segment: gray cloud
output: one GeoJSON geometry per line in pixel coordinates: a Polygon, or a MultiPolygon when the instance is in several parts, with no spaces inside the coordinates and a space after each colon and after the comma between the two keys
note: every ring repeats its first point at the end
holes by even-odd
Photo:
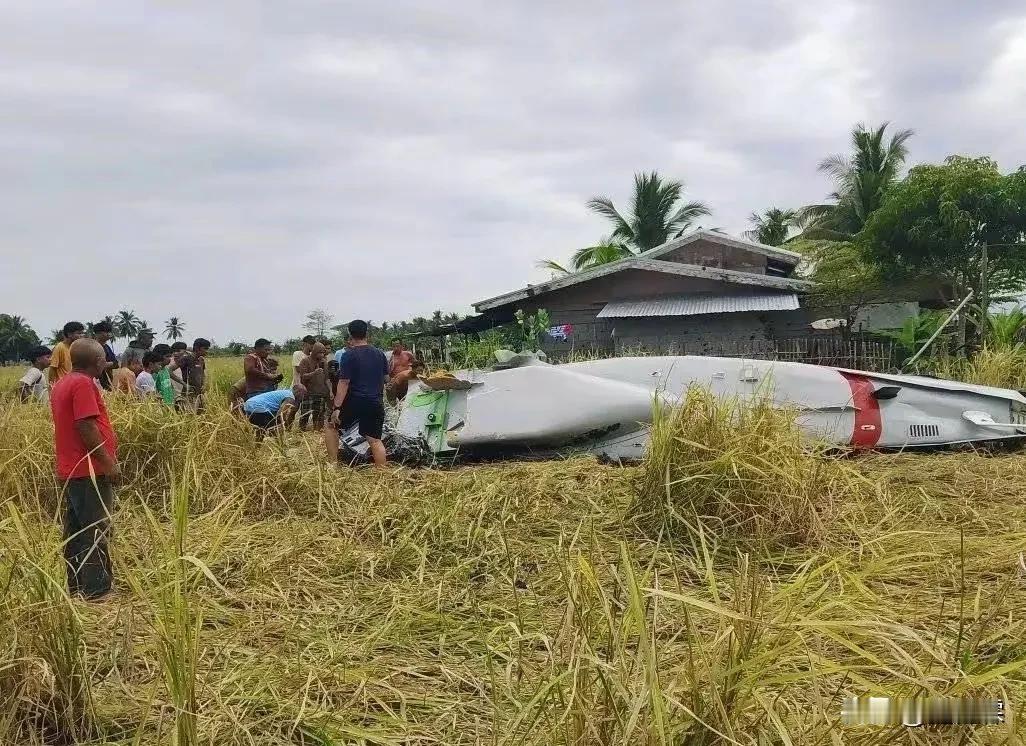
{"type": "Polygon", "coordinates": [[[219,339],[294,336],[307,309],[324,304],[340,318],[398,319],[434,310],[468,310],[469,303],[539,278],[538,257],[563,258],[606,231],[583,205],[595,193],[626,200],[634,170],[655,169],[686,181],[689,195],[715,208],[709,224],[741,232],[751,210],[816,202],[830,187],[814,168],[822,156],[846,149],[848,129],[859,119],[916,128],[912,161],[936,160],[952,152],[990,153],[1011,169],[1025,146],[1026,93],[1019,79],[1026,60],[1026,11],[1012,3],[842,1],[822,10],[796,0],[759,3],[643,4],[578,2],[487,6],[418,0],[396,3],[134,3],[112,0],[99,9],[68,2],[23,3],[4,9],[0,29],[0,243],[2,312],[22,313],[42,332],[71,318],[90,319],[128,306],[156,324],[174,313],[186,319],[189,332],[219,339]]]}

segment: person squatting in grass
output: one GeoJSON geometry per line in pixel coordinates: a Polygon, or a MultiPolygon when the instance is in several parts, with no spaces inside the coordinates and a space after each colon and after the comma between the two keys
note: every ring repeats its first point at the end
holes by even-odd
{"type": "Polygon", "coordinates": [[[29,354],[29,358],[33,363],[19,380],[19,396],[22,403],[27,402],[31,397],[40,402],[47,402],[49,397],[49,389],[46,371],[50,364],[51,350],[44,346],[37,346],[29,354]]]}
{"type": "Polygon", "coordinates": [[[341,361],[330,423],[325,429],[325,444],[331,463],[337,463],[340,433],[355,424],[359,425],[359,433],[367,441],[375,466],[384,466],[386,462],[386,451],[381,439],[384,421],[384,409],[383,392],[388,376],[388,362],[383,352],[368,343],[368,322],[354,319],[348,326],[350,343],[341,361]]]}
{"type": "Polygon", "coordinates": [[[246,389],[246,379],[242,378],[237,381],[233,385],[228,394],[228,408],[230,413],[238,416],[245,417],[243,406],[246,399],[245,395],[246,389]]]}
{"type": "Polygon", "coordinates": [[[307,393],[305,386],[297,383],[290,389],[278,389],[254,395],[245,400],[243,409],[250,423],[256,428],[257,440],[262,440],[265,435],[278,433],[288,429],[291,425],[297,411],[297,405],[303,401],[307,393]]]}
{"type": "Polygon", "coordinates": [[[107,361],[103,347],[93,339],[76,339],[69,347],[72,370],[54,385],[51,394],[57,476],[64,484],[64,548],[69,593],[82,595],[88,599],[96,599],[108,594],[112,585],[112,570],[108,547],[114,503],[114,489],[121,475],[116,456],[117,440],[110,423],[101,390],[96,381],[106,369],[107,361]]]}

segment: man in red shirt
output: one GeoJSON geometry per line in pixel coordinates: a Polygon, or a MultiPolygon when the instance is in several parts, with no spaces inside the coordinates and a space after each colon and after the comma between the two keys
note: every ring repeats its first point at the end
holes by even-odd
{"type": "Polygon", "coordinates": [[[105,350],[95,340],[83,338],[75,341],[70,347],[72,370],[52,387],[50,398],[55,434],[56,472],[65,485],[64,553],[67,566],[69,592],[94,600],[105,595],[111,590],[112,572],[108,547],[114,501],[114,487],[120,478],[120,468],[116,459],[117,440],[109,421],[101,390],[96,381],[106,368],[105,350]]]}

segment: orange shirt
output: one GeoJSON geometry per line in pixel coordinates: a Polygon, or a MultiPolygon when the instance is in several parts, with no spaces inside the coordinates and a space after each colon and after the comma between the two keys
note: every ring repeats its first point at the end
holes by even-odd
{"type": "Polygon", "coordinates": [[[136,376],[128,367],[120,367],[113,370],[112,381],[112,391],[119,394],[137,397],[136,386],[136,376]]]}
{"type": "Polygon", "coordinates": [[[48,379],[51,385],[55,383],[72,371],[72,364],[70,352],[70,346],[63,340],[55,345],[52,350],[50,365],[48,371],[48,379]]]}

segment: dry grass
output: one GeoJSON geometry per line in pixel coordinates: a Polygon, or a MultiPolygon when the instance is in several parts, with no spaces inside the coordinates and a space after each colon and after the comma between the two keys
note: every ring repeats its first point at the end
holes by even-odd
{"type": "Polygon", "coordinates": [[[645,479],[635,508],[653,531],[675,535],[693,535],[704,522],[705,530],[739,539],[747,548],[795,545],[823,539],[844,501],[861,500],[875,491],[873,484],[840,458],[828,456],[827,448],[809,442],[798,427],[793,413],[775,409],[767,398],[750,401],[717,398],[707,390],[694,388],[687,392],[680,405],[669,411],[654,409],[652,442],[645,467],[645,479]]]}
{"type": "Polygon", "coordinates": [[[939,376],[978,384],[1015,389],[1026,389],[1026,349],[1021,344],[1009,347],[985,347],[969,360],[958,358],[946,358],[934,366],[935,372],[939,376]]]}
{"type": "Polygon", "coordinates": [[[1019,743],[1022,730],[1014,708],[1026,691],[1026,594],[1017,559],[1026,548],[1026,456],[938,455],[869,457],[837,463],[793,449],[786,423],[765,412],[724,421],[723,411],[697,400],[689,417],[666,424],[660,452],[646,468],[613,468],[588,459],[430,471],[336,471],[319,462],[316,439],[295,433],[260,446],[217,405],[197,422],[154,407],[114,407],[129,481],[119,494],[114,551],[119,590],[112,600],[90,605],[64,595],[49,419],[42,408],[0,404],[0,743],[247,744],[602,744],[1019,743]],[[1003,695],[1014,709],[1009,724],[974,731],[839,729],[841,697],[862,694],[1003,695]],[[651,522],[651,508],[667,498],[692,525],[651,522]],[[789,540],[771,542],[775,525],[789,540]]]}

